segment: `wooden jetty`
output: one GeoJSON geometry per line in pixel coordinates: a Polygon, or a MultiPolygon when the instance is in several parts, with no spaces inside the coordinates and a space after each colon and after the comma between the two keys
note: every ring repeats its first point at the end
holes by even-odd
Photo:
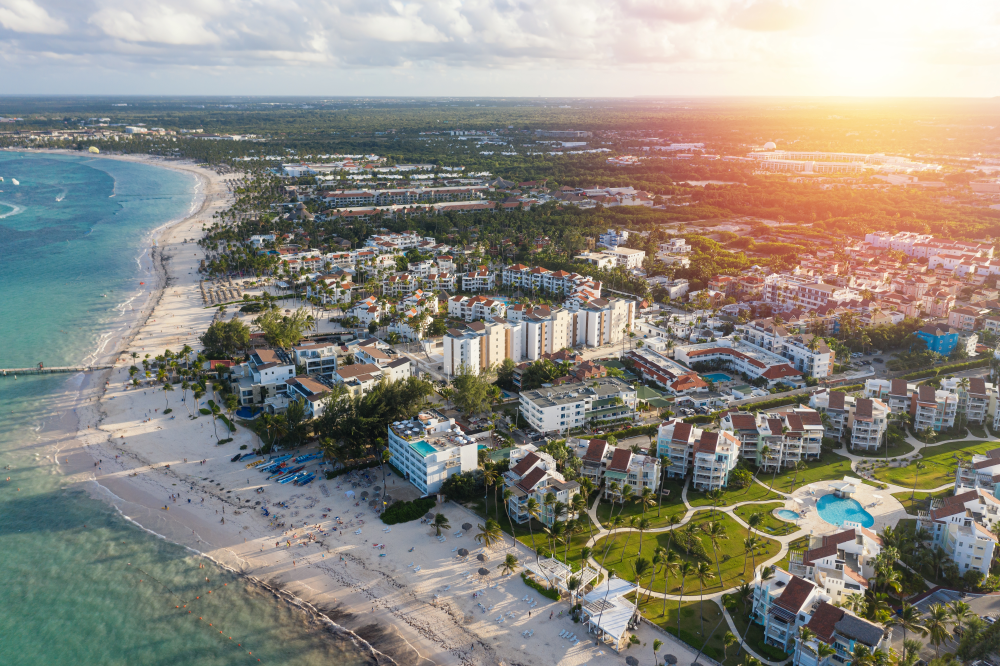
{"type": "Polygon", "coordinates": [[[114,368],[114,365],[93,365],[89,366],[73,366],[51,367],[38,366],[25,368],[12,368],[0,369],[0,377],[12,377],[15,375],[32,375],[62,373],[67,373],[90,372],[114,368]]]}

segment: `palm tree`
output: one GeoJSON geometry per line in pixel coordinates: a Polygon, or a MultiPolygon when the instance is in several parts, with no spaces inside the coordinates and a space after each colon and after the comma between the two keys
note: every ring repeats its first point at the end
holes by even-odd
{"type": "Polygon", "coordinates": [[[654,659],[654,663],[657,663],[658,659],[657,654],[658,650],[662,647],[663,643],[660,639],[654,639],[653,644],[654,659]]]}
{"type": "Polygon", "coordinates": [[[667,549],[669,550],[671,545],[672,539],[672,533],[674,529],[680,522],[680,518],[675,514],[675,515],[668,516],[666,520],[668,528],[668,540],[667,549]]]}
{"type": "Polygon", "coordinates": [[[758,545],[758,540],[756,536],[751,535],[744,539],[743,544],[745,549],[744,556],[744,567],[741,574],[745,575],[745,567],[748,557],[752,555],[758,545]]]}
{"type": "Polygon", "coordinates": [[[168,396],[169,392],[174,392],[174,387],[169,382],[165,381],[163,384],[162,388],[165,394],[165,399],[166,405],[165,409],[169,408],[169,400],[168,396]]]}
{"type": "Polygon", "coordinates": [[[636,497],[636,502],[639,503],[642,509],[642,514],[644,518],[646,507],[650,508],[656,504],[655,494],[653,490],[647,486],[645,486],[638,497],[636,497]]]}
{"type": "Polygon", "coordinates": [[[906,659],[907,649],[907,639],[906,637],[908,632],[917,634],[921,636],[925,636],[927,631],[921,622],[921,617],[919,612],[915,606],[909,604],[903,599],[900,610],[895,613],[890,621],[892,625],[899,626],[903,632],[903,658],[906,659]]]}
{"type": "Polygon", "coordinates": [[[818,641],[816,652],[818,658],[817,662],[817,666],[823,666],[827,659],[837,653],[836,650],[829,645],[821,641],[818,641]]]}
{"type": "Polygon", "coordinates": [[[632,564],[632,571],[635,578],[635,583],[637,588],[636,595],[636,601],[638,604],[639,597],[639,593],[641,589],[641,580],[652,568],[650,561],[639,556],[632,564]]]}
{"type": "Polygon", "coordinates": [[[734,644],[738,642],[737,637],[731,632],[727,631],[723,637],[723,643],[724,659],[728,658],[727,652],[730,647],[734,644]]]}
{"type": "Polygon", "coordinates": [[[724,527],[720,522],[713,521],[702,524],[702,529],[710,539],[717,564],[718,576],[721,584],[722,579],[721,572],[721,567],[718,555],[718,548],[719,542],[728,538],[724,527]]]}
{"type": "Polygon", "coordinates": [[[494,495],[495,513],[498,520],[499,517],[499,510],[496,504],[496,487],[500,478],[499,473],[492,464],[487,463],[482,467],[483,475],[483,479],[488,493],[491,486],[494,488],[494,495]]]}
{"type": "Polygon", "coordinates": [[[475,539],[477,543],[483,543],[488,549],[496,543],[503,540],[502,530],[498,522],[488,518],[486,525],[478,524],[480,532],[475,535],[475,539]]]}
{"type": "Polygon", "coordinates": [[[800,461],[795,462],[793,466],[794,473],[791,488],[795,488],[796,487],[795,483],[797,478],[798,473],[804,471],[809,467],[803,461],[799,460],[800,461]]]}
{"type": "MultiPolygon", "coordinates": [[[[533,529],[531,521],[533,519],[537,519],[540,514],[540,505],[534,497],[529,497],[525,504],[525,510],[529,517],[528,523],[532,542],[532,549],[536,549],[533,533],[533,529]]],[[[537,559],[537,553],[536,555],[536,561],[537,559]]]]}
{"type": "Polygon", "coordinates": [[[639,531],[640,546],[639,547],[638,556],[641,556],[643,541],[643,533],[650,528],[651,524],[649,520],[642,517],[638,522],[637,527],[639,531]]]}
{"type": "Polygon", "coordinates": [[[915,465],[914,482],[913,487],[911,491],[911,496],[910,500],[913,501],[915,494],[915,487],[917,483],[919,471],[925,468],[927,466],[921,461],[917,461],[915,465]]]}
{"type": "Polygon", "coordinates": [[[623,512],[625,504],[631,501],[634,494],[631,486],[627,483],[622,486],[620,493],[621,497],[620,501],[621,505],[619,516],[623,512]]]}
{"type": "Polygon", "coordinates": [[[564,559],[563,561],[568,563],[568,550],[573,536],[581,531],[582,527],[578,521],[579,520],[570,520],[565,522],[564,535],[564,559]]]}
{"type": "Polygon", "coordinates": [[[703,599],[703,591],[705,583],[715,577],[715,573],[711,571],[710,564],[702,561],[698,563],[695,574],[699,581],[700,585],[700,609],[699,613],[701,617],[701,634],[704,635],[703,599]]]}
{"type": "Polygon", "coordinates": [[[669,580],[672,575],[677,575],[681,565],[681,560],[679,555],[674,551],[668,550],[663,558],[662,563],[664,574],[664,583],[665,587],[662,607],[661,610],[661,616],[665,616],[665,612],[666,596],[669,590],[669,580]]]}
{"type": "Polygon", "coordinates": [[[799,627],[799,635],[796,641],[796,656],[795,661],[799,662],[801,658],[801,652],[803,647],[815,638],[816,634],[806,626],[799,627]]]}
{"type": "Polygon", "coordinates": [[[925,627],[930,638],[930,642],[935,646],[936,652],[936,656],[940,658],[940,645],[948,639],[949,635],[948,626],[950,623],[949,614],[946,608],[940,604],[936,603],[929,606],[925,622],[925,627]]]}
{"type": "Polygon", "coordinates": [[[515,534],[512,522],[512,519],[509,512],[509,501],[514,495],[512,490],[506,487],[503,492],[502,497],[504,503],[505,509],[505,513],[507,514],[510,527],[510,533],[514,538],[515,534]]]}
{"type": "MultiPolygon", "coordinates": [[[[579,522],[585,520],[584,516],[586,516],[587,510],[587,501],[585,496],[580,493],[576,493],[571,500],[571,504],[573,511],[577,514],[579,522]]],[[[592,530],[593,528],[591,520],[587,519],[588,534],[592,537],[592,530]]]]}
{"type": "Polygon", "coordinates": [[[620,487],[617,481],[611,481],[607,487],[606,492],[611,495],[611,505],[609,515],[609,520],[615,515],[613,510],[616,499],[619,495],[620,487]]]}
{"type": "Polygon", "coordinates": [[[447,518],[444,514],[439,513],[435,515],[433,523],[434,528],[436,529],[436,535],[441,536],[442,530],[446,530],[452,528],[447,518]]]}
{"type": "Polygon", "coordinates": [[[870,649],[863,644],[857,642],[851,654],[851,666],[873,666],[873,657],[870,649]]]}
{"type": "Polygon", "coordinates": [[[764,444],[759,451],[760,455],[759,462],[752,481],[744,492],[745,495],[752,487],[759,473],[764,466],[764,461],[770,456],[770,447],[766,444],[764,444]]]}
{"type": "Polygon", "coordinates": [[[655,583],[655,578],[663,561],[665,554],[664,548],[659,546],[654,549],[654,553],[652,558],[653,572],[650,579],[650,583],[647,592],[646,601],[648,602],[652,589],[655,583]]]}
{"type": "Polygon", "coordinates": [[[518,566],[518,558],[513,554],[507,554],[503,562],[497,567],[502,569],[503,576],[515,571],[518,566]]]}
{"type": "Polygon", "coordinates": [[[947,608],[948,614],[955,626],[961,631],[963,622],[969,619],[973,614],[970,607],[967,603],[960,601],[953,601],[947,608]]]}
{"type": "Polygon", "coordinates": [[[748,517],[747,523],[752,532],[759,531],[759,525],[763,522],[764,518],[764,514],[757,512],[748,517]]]}
{"type": "Polygon", "coordinates": [[[696,573],[697,569],[691,562],[684,561],[679,568],[679,573],[681,577],[681,583],[680,594],[678,597],[678,608],[677,612],[678,628],[678,636],[680,635],[681,601],[684,593],[686,578],[688,575],[692,575],[696,573]]]}

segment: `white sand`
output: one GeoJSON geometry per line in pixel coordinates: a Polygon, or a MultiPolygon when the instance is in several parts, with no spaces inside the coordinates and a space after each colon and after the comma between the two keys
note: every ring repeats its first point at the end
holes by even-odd
{"type": "MultiPolygon", "coordinates": [[[[214,311],[205,308],[199,292],[197,266],[203,255],[202,249],[181,239],[201,237],[201,227],[228,198],[223,176],[190,165],[156,161],[156,165],[193,171],[206,179],[206,202],[198,214],[164,231],[159,240],[171,280],[134,340],[122,347],[122,355],[94,395],[100,399],[80,409],[79,447],[62,449],[58,459],[64,470],[144,527],[258,579],[275,584],[326,612],[333,620],[354,630],[400,663],[475,664],[620,664],[630,652],[643,661],[651,659],[653,638],[666,642],[659,654],[676,654],[681,664],[692,663],[695,653],[673,638],[644,626],[637,633],[644,644],[620,655],[587,639],[582,625],[557,616],[570,605],[545,600],[515,575],[501,578],[497,566],[512,544],[495,549],[485,566],[474,558],[479,548],[470,534],[453,536],[463,523],[481,522],[472,513],[450,503],[438,508],[452,521],[444,544],[418,521],[392,527],[389,533],[367,508],[344,496],[351,484],[343,477],[299,487],[266,480],[266,475],[229,460],[245,444],[250,450],[258,444],[253,433],[239,427],[233,442],[217,447],[211,417],[188,418],[198,407],[189,391],[185,404],[179,386],[168,396],[173,413],[164,417],[165,393],[157,388],[127,388],[129,359],[124,351],[155,355],[187,345],[199,348],[197,338],[211,322],[214,311]],[[360,512],[365,523],[355,535],[358,524],[333,532],[336,516],[348,523],[360,512]],[[561,630],[574,631],[582,641],[574,647],[558,637],[561,630]],[[492,570],[487,582],[464,575],[482,566],[492,570]],[[452,550],[462,546],[473,552],[468,561],[459,561],[452,550]],[[539,600],[529,619],[525,595],[539,600]],[[264,518],[256,502],[266,503],[273,515],[264,518]],[[472,593],[499,582],[478,599],[472,593]],[[527,628],[536,632],[529,640],[521,635],[527,628]],[[495,618],[514,612],[502,625],[495,618]],[[478,603],[494,610],[483,613],[478,603]],[[276,516],[284,527],[273,525],[276,516]]],[[[388,486],[389,493],[405,497],[402,479],[388,486]]],[[[519,559],[531,557],[527,549],[517,545],[519,559]]],[[[225,437],[225,424],[218,422],[219,437],[225,437]]]]}

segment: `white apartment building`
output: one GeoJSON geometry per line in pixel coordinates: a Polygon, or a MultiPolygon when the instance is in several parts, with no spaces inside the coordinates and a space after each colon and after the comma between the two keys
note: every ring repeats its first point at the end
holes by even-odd
{"type": "Polygon", "coordinates": [[[815,460],[820,456],[824,430],[819,412],[809,408],[791,407],[778,410],[753,414],[747,413],[728,413],[720,421],[720,430],[732,434],[739,442],[741,456],[762,469],[772,469],[792,466],[800,461],[815,460]],[[764,455],[764,446],[768,448],[768,455],[764,455]]]}
{"type": "Polygon", "coordinates": [[[377,365],[369,363],[355,363],[351,365],[342,365],[331,375],[334,383],[343,385],[352,396],[365,395],[377,386],[385,377],[385,373],[377,365]]]}
{"type": "Polygon", "coordinates": [[[477,374],[486,368],[499,365],[506,358],[510,358],[516,362],[522,358],[520,326],[502,319],[489,322],[479,321],[468,324],[460,328],[449,329],[443,339],[443,370],[449,377],[459,374],[464,366],[477,374]]]}
{"type": "Polygon", "coordinates": [[[797,308],[811,311],[859,298],[859,294],[851,288],[825,284],[815,277],[807,276],[773,274],[765,277],[762,295],[762,300],[771,304],[784,306],[787,310],[797,308]]]}
{"type": "Polygon", "coordinates": [[[573,257],[575,261],[591,264],[601,269],[611,269],[617,265],[617,257],[601,252],[593,252],[587,251],[573,257]]]}
{"type": "Polygon", "coordinates": [[[806,625],[821,603],[832,600],[820,587],[813,583],[776,567],[773,577],[766,582],[758,580],[755,586],[752,615],[753,621],[764,627],[765,642],[790,653],[798,636],[800,627],[806,625]]]}
{"type": "Polygon", "coordinates": [[[455,420],[446,418],[434,409],[419,414],[411,420],[394,422],[388,426],[388,447],[392,455],[392,462],[418,490],[423,496],[438,493],[444,481],[452,475],[474,470],[478,465],[478,442],[465,434],[455,420]]]}
{"type": "Polygon", "coordinates": [[[661,458],[666,457],[670,461],[665,473],[668,477],[683,478],[689,473],[693,473],[692,482],[696,490],[707,491],[723,488],[727,485],[729,476],[736,467],[741,445],[739,439],[730,432],[710,432],[695,428],[690,424],[672,418],[659,426],[657,436],[657,456],[661,458]]]}
{"type": "Polygon", "coordinates": [[[931,235],[912,232],[900,232],[893,234],[884,231],[866,234],[865,241],[870,244],[873,248],[899,251],[909,256],[929,258],[947,251],[955,251],[968,252],[974,257],[993,258],[994,246],[974,242],[956,241],[936,238],[931,235]]]}
{"type": "Polygon", "coordinates": [[[506,488],[511,490],[513,495],[508,502],[508,513],[515,522],[523,524],[532,519],[527,509],[528,500],[534,498],[541,510],[539,517],[540,522],[550,527],[558,520],[574,520],[577,514],[571,509],[561,517],[554,514],[554,506],[545,504],[545,495],[551,492],[555,495],[556,501],[570,507],[574,496],[580,492],[579,482],[567,481],[557,469],[555,460],[547,454],[539,451],[533,444],[512,449],[509,471],[504,474],[504,483],[506,488]]]}
{"type": "Polygon", "coordinates": [[[408,296],[419,288],[419,281],[413,276],[407,273],[402,273],[389,276],[383,280],[382,287],[382,292],[384,296],[408,296]]]}
{"type": "Polygon", "coordinates": [[[783,325],[775,324],[773,319],[761,319],[737,327],[740,334],[746,342],[776,354],[791,361],[791,365],[805,374],[818,378],[823,378],[832,374],[835,358],[835,354],[822,338],[809,333],[791,334],[783,325]]]}
{"type": "Polygon", "coordinates": [[[318,418],[322,416],[325,409],[330,388],[324,384],[311,377],[300,376],[286,380],[287,388],[287,398],[291,401],[302,399],[305,413],[306,418],[318,418]]]}
{"type": "Polygon", "coordinates": [[[818,657],[820,642],[834,650],[834,663],[842,663],[850,665],[852,655],[856,646],[864,646],[870,653],[887,652],[890,645],[892,632],[886,630],[880,625],[861,618],[843,608],[821,601],[815,608],[809,621],[805,626],[811,630],[813,637],[807,642],[798,637],[792,666],[820,666],[831,663],[831,659],[818,657]]]}
{"type": "Polygon", "coordinates": [[[619,298],[592,299],[578,310],[575,337],[576,344],[594,347],[620,343],[634,327],[637,303],[631,300],[619,298]]]}
{"type": "Polygon", "coordinates": [[[751,380],[763,377],[771,388],[780,382],[794,386],[804,386],[805,382],[802,372],[793,367],[784,357],[741,340],[725,338],[712,342],[674,347],[674,359],[691,367],[693,363],[719,361],[730,370],[744,374],[751,380]]]}
{"type": "Polygon", "coordinates": [[[947,390],[936,390],[933,386],[921,385],[912,399],[911,413],[914,417],[914,429],[918,432],[931,428],[936,431],[953,427],[958,409],[958,395],[947,390]]]}
{"type": "Polygon", "coordinates": [[[821,389],[810,395],[809,406],[828,417],[828,424],[825,428],[825,435],[833,439],[841,440],[853,426],[854,415],[857,399],[853,396],[848,395],[842,391],[832,391],[828,389],[821,389]]]}
{"type": "Polygon", "coordinates": [[[613,229],[608,229],[606,233],[599,234],[597,244],[609,248],[616,248],[620,245],[626,242],[630,234],[628,230],[617,231],[613,229]]]}
{"type": "Polygon", "coordinates": [[[967,423],[982,425],[993,420],[997,411],[997,392],[995,386],[981,377],[973,377],[967,378],[967,387],[963,385],[962,379],[952,377],[944,379],[941,383],[942,389],[950,391],[958,395],[958,413],[964,415],[967,423]]]}
{"type": "Polygon", "coordinates": [[[610,248],[603,251],[604,254],[614,257],[616,261],[617,266],[631,270],[641,268],[645,258],[645,251],[622,247],[610,248]]]}
{"type": "Polygon", "coordinates": [[[484,267],[480,267],[478,270],[462,274],[462,290],[475,292],[482,291],[489,291],[495,289],[495,273],[487,271],[484,267]]]}
{"type": "Polygon", "coordinates": [[[490,299],[483,296],[454,296],[448,300],[448,313],[450,317],[463,319],[469,322],[479,319],[498,317],[504,317],[507,312],[506,304],[502,301],[490,299]]]}
{"type": "Polygon", "coordinates": [[[423,280],[423,284],[429,289],[440,291],[454,291],[456,284],[456,275],[449,272],[440,272],[436,273],[432,272],[427,275],[423,280]]]}
{"type": "Polygon", "coordinates": [[[352,347],[356,362],[375,365],[384,374],[388,381],[393,382],[408,378],[412,373],[412,363],[409,358],[400,354],[390,346],[376,339],[372,338],[352,347]]]}
{"type": "Polygon", "coordinates": [[[692,248],[684,238],[679,237],[670,239],[668,242],[660,243],[658,247],[660,252],[672,254],[684,254],[692,252],[692,248]]]}
{"type": "Polygon", "coordinates": [[[296,376],[295,364],[288,358],[271,349],[254,349],[249,358],[247,365],[249,369],[254,383],[264,385],[283,385],[286,380],[296,376]]]}
{"type": "Polygon", "coordinates": [[[892,414],[905,414],[910,412],[912,395],[916,390],[916,383],[909,383],[903,379],[882,380],[876,379],[868,379],[865,386],[865,398],[878,398],[889,407],[892,414]]]}
{"type": "Polygon", "coordinates": [[[811,536],[808,550],[804,552],[791,552],[789,571],[817,584],[831,599],[832,603],[839,604],[844,603],[848,597],[858,594],[863,596],[869,587],[868,581],[875,576],[875,560],[882,550],[882,539],[875,533],[853,522],[845,522],[843,531],[827,536],[811,536]]]}
{"type": "Polygon", "coordinates": [[[592,481],[596,487],[600,487],[603,480],[610,480],[604,486],[603,496],[607,499],[620,499],[620,492],[614,493],[610,487],[610,482],[615,481],[620,489],[626,484],[637,493],[641,493],[645,487],[655,492],[659,490],[660,468],[659,457],[633,453],[630,449],[612,447],[603,439],[592,439],[587,444],[587,448],[581,457],[582,462],[581,473],[592,481]]]}
{"type": "Polygon", "coordinates": [[[317,374],[330,378],[337,367],[337,356],[338,346],[333,344],[313,342],[306,342],[292,348],[293,355],[296,366],[302,366],[305,370],[304,374],[309,375],[317,374]]]}
{"type": "Polygon", "coordinates": [[[976,570],[988,577],[998,539],[989,528],[1000,520],[1000,503],[991,492],[977,488],[942,500],[936,500],[930,512],[918,514],[919,525],[930,532],[933,544],[942,548],[949,557],[958,567],[961,575],[970,570],[976,570]]]}
{"type": "Polygon", "coordinates": [[[855,404],[853,423],[851,435],[851,448],[872,451],[877,450],[881,445],[888,426],[889,407],[879,399],[859,398],[855,404]]]}
{"type": "Polygon", "coordinates": [[[636,403],[636,390],[625,382],[613,377],[589,379],[585,384],[569,384],[523,392],[520,395],[520,411],[531,427],[540,432],[565,432],[575,427],[581,427],[591,419],[604,420],[625,418],[633,414],[636,403]]]}

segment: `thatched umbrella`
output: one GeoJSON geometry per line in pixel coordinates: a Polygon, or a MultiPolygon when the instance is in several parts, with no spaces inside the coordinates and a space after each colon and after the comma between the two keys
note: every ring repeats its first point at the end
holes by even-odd
{"type": "Polygon", "coordinates": [[[427,515],[426,513],[425,519],[429,520],[433,520],[435,517],[436,516],[432,513],[428,513],[427,515]]]}
{"type": "Polygon", "coordinates": [[[625,661],[628,666],[639,666],[639,662],[638,659],[633,656],[627,656],[625,661]]]}
{"type": "Polygon", "coordinates": [[[377,504],[377,501],[373,499],[374,500],[370,500],[368,504],[373,507],[377,504]]]}
{"type": "Polygon", "coordinates": [[[477,573],[482,576],[487,576],[491,573],[488,569],[484,568],[480,568],[477,573]]]}
{"type": "Polygon", "coordinates": [[[463,523],[462,526],[463,531],[466,531],[473,528],[472,524],[468,523],[463,523]]]}
{"type": "Polygon", "coordinates": [[[465,557],[469,555],[469,551],[468,550],[464,548],[460,548],[457,552],[458,556],[463,557],[465,557]]]}
{"type": "Polygon", "coordinates": [[[671,666],[675,665],[679,661],[677,657],[671,654],[665,654],[664,659],[665,663],[670,664],[671,666]]]}
{"type": "Polygon", "coordinates": [[[481,553],[477,555],[477,559],[481,562],[485,562],[487,559],[486,555],[482,553],[481,553]]]}
{"type": "Polygon", "coordinates": [[[373,487],[374,492],[378,493],[379,492],[381,491],[382,487],[377,485],[373,487]]]}
{"type": "Polygon", "coordinates": [[[360,494],[360,496],[362,500],[367,499],[367,498],[369,495],[370,494],[366,491],[362,491],[360,494]]]}

